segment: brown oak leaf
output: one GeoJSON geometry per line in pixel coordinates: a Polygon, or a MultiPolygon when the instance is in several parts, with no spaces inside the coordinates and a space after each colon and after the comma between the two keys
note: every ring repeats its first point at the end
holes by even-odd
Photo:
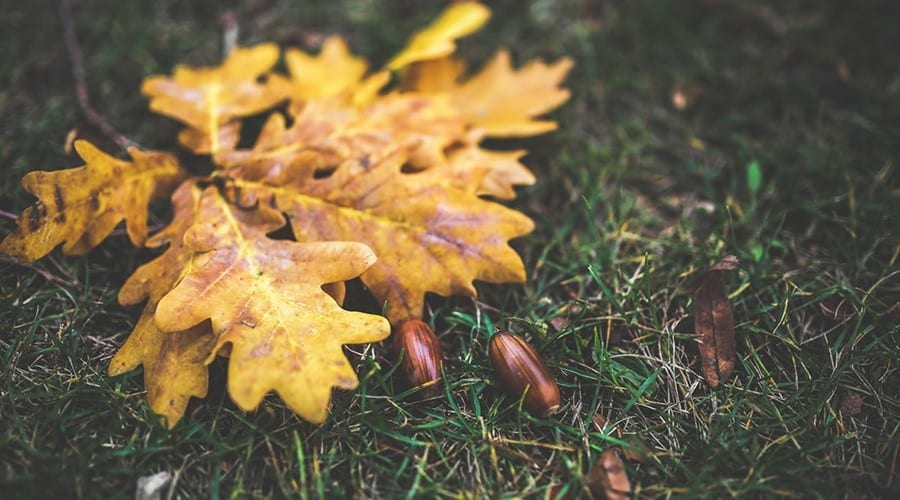
{"type": "Polygon", "coordinates": [[[608,449],[601,453],[586,480],[591,491],[609,500],[626,500],[631,497],[631,485],[625,468],[617,449],[608,449]]]}
{"type": "Polygon", "coordinates": [[[534,118],[556,108],[571,96],[568,90],[559,88],[560,83],[572,68],[572,60],[565,58],[549,65],[541,61],[533,61],[519,70],[514,70],[511,65],[509,53],[501,50],[482,70],[458,87],[450,91],[455,106],[475,125],[482,128],[487,136],[498,137],[517,137],[534,135],[557,129],[556,121],[538,120],[534,118]]]}

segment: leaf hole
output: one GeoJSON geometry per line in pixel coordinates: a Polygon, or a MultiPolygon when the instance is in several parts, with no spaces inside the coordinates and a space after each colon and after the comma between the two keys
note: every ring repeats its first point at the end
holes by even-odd
{"type": "Polygon", "coordinates": [[[358,311],[372,313],[378,313],[381,309],[381,305],[376,301],[360,278],[356,278],[345,282],[346,288],[346,297],[342,307],[346,310],[351,311],[358,311]]]}
{"type": "Polygon", "coordinates": [[[413,174],[418,173],[424,170],[423,168],[419,168],[408,162],[407,162],[402,165],[401,169],[401,173],[406,174],[413,174]]]}
{"type": "Polygon", "coordinates": [[[324,167],[316,168],[313,175],[314,179],[324,179],[330,177],[336,170],[338,166],[335,165],[324,167]]]}
{"type": "Polygon", "coordinates": [[[269,238],[274,240],[278,240],[297,241],[290,222],[290,217],[288,214],[284,214],[285,218],[288,222],[284,225],[277,229],[265,235],[269,238]]]}

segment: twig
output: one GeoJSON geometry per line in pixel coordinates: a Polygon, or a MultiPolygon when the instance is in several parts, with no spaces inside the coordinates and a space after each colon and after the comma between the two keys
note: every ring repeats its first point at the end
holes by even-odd
{"type": "Polygon", "coordinates": [[[59,0],[59,10],[65,42],[70,56],[78,101],[88,121],[98,128],[108,137],[118,145],[123,148],[140,145],[113,128],[108,121],[95,110],[90,103],[87,88],[83,57],[77,41],[75,27],[70,0],[59,0]]]}
{"type": "Polygon", "coordinates": [[[238,15],[234,10],[229,9],[220,14],[219,21],[223,29],[223,57],[226,58],[232,53],[237,46],[239,32],[238,15]]]}
{"type": "Polygon", "coordinates": [[[0,218],[4,218],[9,220],[16,221],[18,220],[18,216],[15,214],[4,210],[0,210],[0,218]]]}

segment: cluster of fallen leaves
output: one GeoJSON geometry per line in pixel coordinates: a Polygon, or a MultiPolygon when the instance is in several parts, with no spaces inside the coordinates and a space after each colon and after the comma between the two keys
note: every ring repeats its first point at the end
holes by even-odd
{"type": "Polygon", "coordinates": [[[114,376],[142,366],[149,405],[172,425],[182,417],[189,398],[206,396],[209,363],[219,356],[228,357],[228,393],[240,408],[251,411],[269,391],[275,391],[293,411],[311,422],[324,421],[333,387],[355,388],[358,378],[342,351],[342,345],[377,341],[389,336],[390,325],[421,316],[425,292],[474,296],[473,279],[497,283],[524,281],[523,262],[507,241],[532,231],[532,220],[492,200],[514,199],[514,186],[534,183],[533,174],[518,161],[525,151],[491,151],[480,146],[485,137],[527,137],[554,129],[557,124],[537,118],[566,101],[570,94],[559,86],[572,64],[567,58],[548,65],[536,60],[516,70],[502,50],[474,75],[466,77],[465,64],[452,56],[455,40],[480,28],[490,16],[487,8],[475,2],[458,2],[448,8],[379,71],[370,71],[365,60],[352,55],[340,36],[326,39],[318,56],[288,48],[282,55],[289,74],[273,71],[283,53],[272,43],[234,50],[218,67],[177,67],[171,76],[151,76],[142,85],[152,110],[186,124],[177,139],[189,152],[210,156],[215,170],[205,177],[189,174],[171,153],[130,149],[131,161],[115,159],[84,140],[74,144],[85,165],[75,169],[27,174],[22,185],[40,200],[20,216],[17,231],[0,243],[0,250],[25,262],[37,260],[61,244],[64,254],[83,254],[103,241],[123,219],[134,245],[165,249],[158,257],[138,268],[122,287],[118,301],[124,305],[145,303],[142,315],[108,370],[114,376]],[[385,310],[386,317],[343,310],[344,282],[359,277],[385,310]],[[171,197],[175,215],[168,226],[149,237],[147,219],[150,202],[171,197]],[[268,112],[267,119],[252,148],[238,149],[243,118],[268,112]],[[271,233],[288,226],[292,239],[273,239],[271,233]]]}

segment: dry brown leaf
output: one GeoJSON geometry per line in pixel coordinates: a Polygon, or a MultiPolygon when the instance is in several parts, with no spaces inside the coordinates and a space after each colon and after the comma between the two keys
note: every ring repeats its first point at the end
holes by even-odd
{"type": "Polygon", "coordinates": [[[600,454],[587,479],[589,488],[596,494],[601,495],[610,500],[628,500],[631,495],[631,485],[623,463],[616,449],[608,449],[600,454]]]}
{"type": "Polygon", "coordinates": [[[700,277],[693,295],[693,303],[695,326],[695,332],[699,335],[702,370],[709,385],[714,388],[731,374],[735,361],[735,339],[734,322],[731,307],[724,289],[722,272],[737,269],[738,261],[735,256],[729,255],[717,263],[700,277]]]}
{"type": "Polygon", "coordinates": [[[133,161],[128,162],[108,156],[87,141],[79,140],[75,142],[75,150],[86,163],[83,167],[57,171],[36,171],[28,173],[22,180],[23,187],[38,198],[36,205],[24,211],[18,220],[18,230],[4,239],[0,245],[0,253],[14,256],[22,262],[29,262],[39,259],[62,243],[64,253],[74,255],[83,254],[101,243],[113,230],[118,223],[124,219],[129,237],[135,245],[143,245],[148,233],[147,224],[148,206],[154,199],[166,196],[175,183],[183,174],[174,156],[160,152],[144,152],[135,148],[128,148],[133,161]]]}

